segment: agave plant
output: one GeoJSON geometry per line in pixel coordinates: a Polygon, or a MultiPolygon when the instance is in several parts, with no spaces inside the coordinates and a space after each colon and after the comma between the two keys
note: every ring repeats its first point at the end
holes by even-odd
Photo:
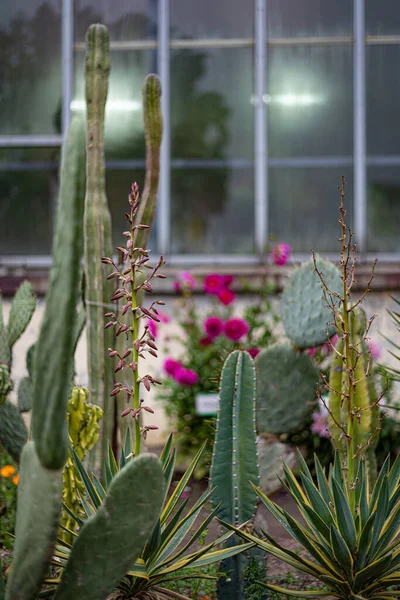
{"type": "MultiPolygon", "coordinates": [[[[184,512],[189,498],[180,501],[183,492],[200,459],[204,446],[200,449],[176,486],[171,485],[175,462],[175,451],[172,447],[172,437],[170,436],[160,458],[162,463],[166,481],[166,493],[157,524],[142,554],[119,584],[115,597],[119,599],[126,598],[141,600],[167,600],[173,598],[184,600],[192,600],[183,595],[167,589],[164,584],[173,581],[192,578],[214,579],[213,577],[201,573],[201,568],[228,558],[246,550],[255,544],[250,542],[229,548],[218,549],[234,532],[228,532],[196,550],[189,550],[205,531],[215,514],[216,509],[209,512],[198,527],[193,530],[194,524],[210,497],[211,490],[206,491],[187,512],[184,512]],[[198,574],[194,575],[192,571],[185,576],[184,570],[187,566],[199,568],[198,574]]],[[[105,488],[94,475],[89,475],[76,453],[72,452],[73,458],[84,486],[85,492],[81,497],[85,518],[78,517],[65,505],[64,509],[75,522],[78,530],[86,519],[94,515],[100,506],[114,477],[128,460],[133,460],[133,445],[128,431],[120,460],[118,465],[110,448],[105,465],[105,488]]],[[[48,579],[46,583],[55,590],[61,578],[61,572],[68,559],[72,547],[60,538],[52,563],[60,571],[57,578],[48,579]]],[[[63,527],[74,539],[78,532],[63,527]]]]}
{"type": "Polygon", "coordinates": [[[352,513],[345,479],[338,453],[327,477],[319,461],[315,457],[316,484],[302,456],[299,483],[288,466],[284,465],[286,481],[284,485],[298,507],[305,524],[299,522],[271,500],[258,488],[254,488],[260,500],[286,531],[308,553],[309,558],[285,548],[265,533],[265,540],[259,539],[247,532],[224,523],[227,528],[233,530],[247,542],[251,542],[291,566],[314,577],[324,585],[324,590],[314,591],[294,591],[270,584],[262,584],[269,590],[298,598],[315,598],[332,597],[344,600],[388,600],[400,597],[400,572],[400,538],[397,537],[400,531],[400,458],[398,457],[390,469],[389,456],[385,462],[371,494],[364,461],[360,464],[355,492],[356,498],[356,514],[352,513]]]}

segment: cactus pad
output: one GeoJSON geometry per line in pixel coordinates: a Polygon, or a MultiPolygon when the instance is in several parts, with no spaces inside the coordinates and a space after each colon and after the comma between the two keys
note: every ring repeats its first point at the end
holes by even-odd
{"type": "MultiPolygon", "coordinates": [[[[327,324],[333,321],[332,310],[327,306],[323,294],[320,279],[314,268],[314,264],[311,259],[294,271],[286,285],[282,297],[282,319],[287,336],[296,347],[301,349],[308,348],[322,344],[327,340],[327,324]]],[[[339,272],[333,263],[319,257],[317,257],[317,267],[324,276],[324,280],[329,288],[336,293],[340,293],[342,284],[339,272]]],[[[335,333],[335,329],[332,325],[328,327],[329,338],[335,333]]]]}
{"type": "Polygon", "coordinates": [[[257,407],[256,415],[258,432],[279,434],[295,432],[307,423],[311,419],[312,406],[315,399],[315,391],[319,376],[319,372],[308,355],[296,351],[287,344],[274,344],[260,353],[255,360],[257,379],[257,395],[256,399],[257,407]]]}
{"type": "Polygon", "coordinates": [[[20,382],[18,389],[18,405],[20,412],[29,412],[32,408],[33,389],[33,385],[32,381],[30,377],[24,377],[20,382]]]}
{"type": "Polygon", "coordinates": [[[14,460],[19,462],[22,449],[28,438],[28,432],[22,417],[17,407],[9,401],[5,401],[0,407],[0,444],[14,460]]]}
{"type": "Polygon", "coordinates": [[[4,364],[0,364],[0,406],[5,402],[7,396],[12,389],[13,388],[8,367],[4,364]]]}
{"type": "Polygon", "coordinates": [[[21,458],[21,476],[18,488],[17,521],[13,563],[7,585],[6,600],[31,600],[37,596],[56,542],[59,516],[61,508],[61,471],[46,470],[41,464],[36,451],[34,441],[24,447],[21,458]]]}
{"type": "Polygon", "coordinates": [[[95,515],[85,522],[74,544],[60,584],[55,596],[55,600],[74,600],[81,598],[88,600],[100,600],[107,597],[140,555],[153,530],[159,516],[164,496],[164,475],[160,461],[154,455],[142,454],[125,465],[114,478],[105,499],[95,515]]]}
{"type": "Polygon", "coordinates": [[[8,344],[11,349],[15,343],[21,336],[27,327],[31,319],[36,306],[36,299],[34,295],[31,283],[27,281],[24,281],[17,290],[12,302],[7,328],[8,344]]]}

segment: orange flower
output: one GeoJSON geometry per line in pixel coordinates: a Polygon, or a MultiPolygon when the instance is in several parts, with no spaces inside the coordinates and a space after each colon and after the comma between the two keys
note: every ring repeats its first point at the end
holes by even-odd
{"type": "Polygon", "coordinates": [[[11,465],[6,465],[0,469],[0,476],[4,478],[8,478],[12,476],[15,473],[16,469],[11,465]]]}
{"type": "Polygon", "coordinates": [[[19,474],[16,474],[12,479],[13,483],[16,485],[18,485],[19,481],[19,474]]]}

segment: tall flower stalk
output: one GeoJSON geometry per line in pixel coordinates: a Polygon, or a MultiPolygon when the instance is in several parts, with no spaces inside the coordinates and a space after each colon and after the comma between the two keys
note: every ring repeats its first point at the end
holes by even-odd
{"type": "Polygon", "coordinates": [[[122,260],[119,266],[111,257],[102,257],[102,263],[113,266],[113,270],[106,279],[118,279],[119,285],[110,300],[118,304],[115,312],[108,312],[105,317],[110,318],[105,327],[116,327],[116,336],[125,335],[128,346],[124,352],[109,348],[109,356],[118,360],[114,373],[127,370],[132,374],[132,380],[130,384],[121,381],[116,383],[111,395],[115,396],[121,393],[125,393],[129,404],[132,399],[132,404],[123,411],[121,416],[132,415],[135,435],[134,456],[140,455],[141,438],[146,439],[148,431],[157,429],[156,425],[143,425],[142,418],[143,411],[154,413],[152,409],[144,404],[144,400],[141,396],[141,384],[149,392],[152,386],[162,383],[149,374],[141,374],[138,368],[147,353],[157,358],[158,349],[148,323],[152,321],[159,322],[157,306],[165,304],[160,300],[153,301],[147,309],[142,304],[143,292],[153,292],[152,279],[166,277],[158,271],[165,264],[162,256],[154,268],[149,263],[150,250],[135,246],[134,241],[139,231],[150,228],[143,224],[135,224],[135,219],[140,203],[139,189],[137,183],[133,183],[129,197],[129,213],[124,214],[129,224],[129,229],[122,234],[126,237],[126,246],[117,248],[122,260]],[[142,330],[141,321],[145,324],[142,330]]]}

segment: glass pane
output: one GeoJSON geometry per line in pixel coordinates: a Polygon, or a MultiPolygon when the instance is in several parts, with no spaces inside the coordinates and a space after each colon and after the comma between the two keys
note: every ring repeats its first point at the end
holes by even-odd
{"type": "Polygon", "coordinates": [[[203,50],[172,50],[171,56],[171,155],[176,158],[221,159],[234,157],[253,158],[253,110],[251,102],[253,73],[252,49],[205,49],[203,50]]]}
{"type": "Polygon", "coordinates": [[[49,255],[51,251],[53,213],[56,201],[58,188],[58,173],[59,149],[43,149],[0,150],[0,254],[5,255],[49,255]]]}
{"type": "Polygon", "coordinates": [[[372,154],[400,154],[400,131],[397,126],[400,97],[400,80],[394,75],[393,66],[399,64],[400,58],[400,46],[394,45],[386,46],[367,46],[367,83],[366,87],[367,101],[367,144],[368,152],[372,154]]]}
{"type": "MultiPolygon", "coordinates": [[[[107,105],[105,134],[106,154],[107,160],[113,160],[122,159],[126,160],[133,159],[137,160],[144,159],[144,141],[142,103],[142,87],[145,76],[150,72],[154,72],[155,68],[152,51],[136,51],[124,52],[112,51],[111,56],[111,67],[107,105]]],[[[75,92],[72,104],[73,110],[81,111],[85,110],[84,91],[84,52],[77,52],[75,62],[75,92]]]]}
{"type": "MultiPolygon", "coordinates": [[[[124,170],[119,170],[107,169],[106,178],[106,191],[111,213],[112,221],[113,248],[119,245],[125,245],[126,239],[122,234],[127,228],[127,222],[124,216],[128,208],[128,198],[132,182],[138,182],[140,194],[143,192],[145,173],[144,169],[124,170]]],[[[156,249],[156,223],[154,223],[151,232],[148,246],[152,251],[152,256],[154,256],[156,249]]],[[[156,255],[155,262],[159,259],[156,255]]]]}
{"type": "Polygon", "coordinates": [[[400,246],[399,228],[400,216],[400,169],[397,167],[376,167],[368,169],[368,195],[367,216],[368,220],[367,239],[368,252],[400,252],[400,246]]]}
{"type": "Polygon", "coordinates": [[[267,0],[267,29],[269,38],[304,37],[339,36],[352,34],[352,2],[348,0],[337,0],[333,1],[321,0],[267,0]]]}
{"type": "Polygon", "coordinates": [[[322,155],[352,155],[352,50],[350,46],[294,46],[288,47],[270,48],[268,52],[269,76],[267,87],[268,119],[269,153],[271,157],[317,156],[322,155]]]}
{"type": "Polygon", "coordinates": [[[102,23],[108,27],[111,41],[142,40],[156,40],[157,0],[122,0],[76,0],[75,5],[75,38],[77,42],[84,42],[87,29],[91,23],[102,23]]]}
{"type": "Polygon", "coordinates": [[[0,12],[0,135],[35,134],[60,134],[61,127],[61,0],[32,0],[28,2],[19,0],[11,2],[1,2],[0,12]]]}
{"type": "Polygon", "coordinates": [[[211,254],[216,253],[249,253],[254,251],[254,185],[252,169],[209,168],[211,169],[173,169],[171,175],[171,230],[172,234],[171,253],[211,254]]]}
{"type": "Polygon", "coordinates": [[[376,35],[387,35],[400,33],[400,5],[398,0],[365,0],[366,26],[366,30],[367,34],[376,35]]]}
{"type": "Polygon", "coordinates": [[[171,35],[172,39],[186,39],[249,38],[253,38],[253,28],[254,0],[203,0],[199,2],[191,2],[187,0],[171,0],[170,11],[171,35]]]}
{"type": "MultiPolygon", "coordinates": [[[[338,238],[340,234],[338,222],[340,197],[338,190],[341,184],[342,170],[334,168],[311,168],[305,169],[283,168],[274,168],[269,170],[269,227],[271,243],[284,242],[290,244],[295,252],[311,253],[313,249],[318,252],[339,252],[338,238]]],[[[352,184],[352,172],[349,168],[345,174],[347,178],[346,195],[346,207],[348,218],[348,224],[351,228],[353,209],[352,184]]]]}

